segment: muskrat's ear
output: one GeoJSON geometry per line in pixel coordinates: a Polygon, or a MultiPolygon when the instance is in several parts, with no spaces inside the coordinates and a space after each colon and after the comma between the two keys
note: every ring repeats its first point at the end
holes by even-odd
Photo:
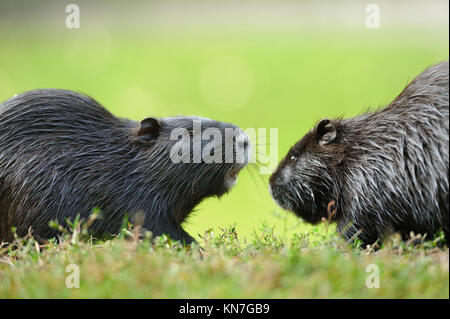
{"type": "Polygon", "coordinates": [[[141,121],[140,127],[138,133],[138,135],[142,141],[149,141],[154,139],[159,136],[159,135],[161,128],[161,123],[158,119],[153,117],[149,117],[141,121]]]}
{"type": "Polygon", "coordinates": [[[332,122],[328,119],[322,119],[317,125],[316,129],[316,133],[319,139],[319,143],[323,145],[329,144],[330,143],[335,140],[336,136],[336,128],[332,122]]]}

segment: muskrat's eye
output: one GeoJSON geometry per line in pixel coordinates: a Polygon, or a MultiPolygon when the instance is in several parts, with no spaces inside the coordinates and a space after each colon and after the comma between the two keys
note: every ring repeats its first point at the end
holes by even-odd
{"type": "Polygon", "coordinates": [[[297,158],[296,156],[291,156],[290,159],[290,163],[296,163],[294,162],[298,159],[297,158]]]}

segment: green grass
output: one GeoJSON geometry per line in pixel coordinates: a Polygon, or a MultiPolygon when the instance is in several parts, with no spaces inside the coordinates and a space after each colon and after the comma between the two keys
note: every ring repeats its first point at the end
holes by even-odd
{"type": "Polygon", "coordinates": [[[288,245],[285,238],[276,234],[270,226],[263,224],[259,232],[253,234],[249,240],[240,240],[234,226],[216,232],[206,231],[199,245],[184,247],[164,236],[151,240],[149,235],[138,237],[136,231],[125,230],[119,237],[101,242],[88,241],[84,228],[74,227],[75,231],[66,232],[60,242],[52,241],[45,245],[40,245],[31,238],[18,239],[11,245],[0,249],[0,298],[449,298],[449,279],[448,250],[441,250],[435,246],[442,238],[413,245],[402,242],[396,237],[392,237],[379,250],[352,248],[333,233],[306,233],[295,235],[288,245]],[[72,264],[79,266],[80,288],[67,288],[66,279],[73,271],[66,272],[66,267],[72,264]],[[369,274],[365,268],[373,264],[379,268],[379,288],[368,288],[365,283],[369,274]]]}

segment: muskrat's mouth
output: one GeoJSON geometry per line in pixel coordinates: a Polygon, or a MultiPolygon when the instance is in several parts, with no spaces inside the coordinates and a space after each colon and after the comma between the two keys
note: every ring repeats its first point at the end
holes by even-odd
{"type": "Polygon", "coordinates": [[[235,166],[226,173],[225,180],[225,185],[227,189],[229,189],[233,187],[236,184],[238,175],[241,170],[245,167],[245,164],[240,164],[235,166]]]}

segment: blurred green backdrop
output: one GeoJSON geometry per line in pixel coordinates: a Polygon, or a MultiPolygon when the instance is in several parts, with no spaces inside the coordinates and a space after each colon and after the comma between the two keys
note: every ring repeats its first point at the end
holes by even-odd
{"type": "MultiPolygon", "coordinates": [[[[426,67],[448,58],[448,1],[421,2],[417,1],[379,1],[380,15],[380,29],[368,29],[365,24],[367,2],[361,1],[199,1],[140,1],[123,3],[118,1],[77,1],[81,16],[79,29],[69,29],[65,27],[67,1],[0,1],[0,101],[30,89],[51,87],[69,89],[89,94],[118,116],[139,120],[147,116],[198,115],[234,123],[244,128],[278,128],[279,158],[322,117],[353,116],[369,108],[384,105],[394,98],[409,81],[426,67]]],[[[243,171],[235,188],[221,199],[209,198],[201,204],[185,226],[192,235],[202,234],[206,229],[222,227],[235,223],[240,237],[247,237],[266,220],[279,233],[305,232],[312,228],[276,207],[267,190],[267,174],[260,178],[243,171]]]]}

